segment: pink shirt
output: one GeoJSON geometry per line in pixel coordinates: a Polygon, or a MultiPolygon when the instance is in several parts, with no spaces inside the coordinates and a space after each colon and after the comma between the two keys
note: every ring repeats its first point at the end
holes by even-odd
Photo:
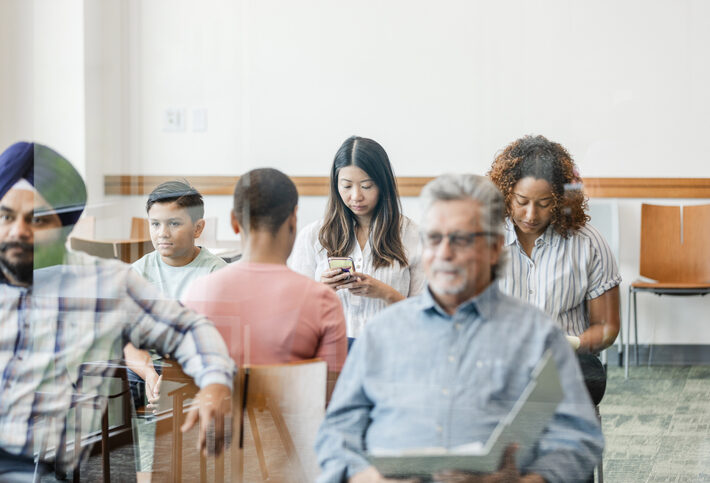
{"type": "Polygon", "coordinates": [[[188,289],[182,299],[184,305],[208,317],[215,325],[227,344],[231,356],[238,365],[251,364],[256,365],[282,363],[314,358],[320,358],[326,361],[330,371],[340,371],[347,354],[346,326],[341,304],[336,294],[328,287],[291,270],[284,265],[238,262],[198,279],[188,289]]]}

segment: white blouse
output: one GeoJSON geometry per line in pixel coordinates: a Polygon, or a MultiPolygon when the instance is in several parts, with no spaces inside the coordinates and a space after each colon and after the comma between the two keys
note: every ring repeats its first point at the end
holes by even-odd
{"type": "MultiPolygon", "coordinates": [[[[421,292],[425,286],[425,278],[420,265],[421,255],[418,226],[408,218],[403,216],[401,234],[406,256],[409,263],[408,267],[402,267],[396,260],[391,266],[373,269],[372,262],[372,252],[370,240],[362,250],[357,242],[349,255],[353,259],[356,271],[369,275],[393,288],[406,297],[410,297],[421,292]]],[[[298,235],[287,265],[293,270],[319,281],[322,273],[329,269],[327,252],[319,242],[318,236],[323,220],[312,223],[302,229],[298,235]]],[[[384,300],[350,294],[350,290],[338,290],[337,293],[343,306],[346,320],[348,337],[358,337],[369,319],[388,305],[384,300]]]]}

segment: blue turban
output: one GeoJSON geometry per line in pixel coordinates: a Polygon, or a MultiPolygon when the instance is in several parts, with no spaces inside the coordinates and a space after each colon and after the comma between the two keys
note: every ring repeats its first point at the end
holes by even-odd
{"type": "Polygon", "coordinates": [[[74,225],[81,215],[85,206],[87,197],[85,185],[80,175],[67,159],[48,147],[37,143],[18,142],[6,149],[0,156],[0,200],[21,179],[26,179],[51,206],[60,218],[63,226],[74,225]]]}

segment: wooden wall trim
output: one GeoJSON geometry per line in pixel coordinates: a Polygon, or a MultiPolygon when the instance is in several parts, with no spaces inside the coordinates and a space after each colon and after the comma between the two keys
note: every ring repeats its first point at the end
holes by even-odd
{"type": "MultiPolygon", "coordinates": [[[[710,178],[584,178],[584,189],[590,198],[710,198],[710,178]]],[[[185,178],[204,195],[231,195],[239,176],[208,176],[204,175],[186,176],[120,175],[105,175],[104,180],[105,195],[147,195],[156,186],[164,181],[185,178]]],[[[328,177],[312,177],[294,176],[292,178],[301,196],[327,196],[329,188],[328,177]]],[[[401,196],[418,196],[422,187],[434,177],[398,177],[398,183],[401,196]]]]}

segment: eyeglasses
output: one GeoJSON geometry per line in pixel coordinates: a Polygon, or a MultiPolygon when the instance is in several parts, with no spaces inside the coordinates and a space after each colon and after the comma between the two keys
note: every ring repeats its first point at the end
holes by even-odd
{"type": "Polygon", "coordinates": [[[497,233],[491,232],[485,232],[470,232],[466,233],[456,232],[448,234],[444,234],[436,232],[428,232],[421,235],[423,244],[428,248],[432,248],[438,246],[444,238],[448,238],[449,246],[455,248],[467,248],[473,245],[477,238],[488,236],[488,237],[497,236],[497,233]]]}

